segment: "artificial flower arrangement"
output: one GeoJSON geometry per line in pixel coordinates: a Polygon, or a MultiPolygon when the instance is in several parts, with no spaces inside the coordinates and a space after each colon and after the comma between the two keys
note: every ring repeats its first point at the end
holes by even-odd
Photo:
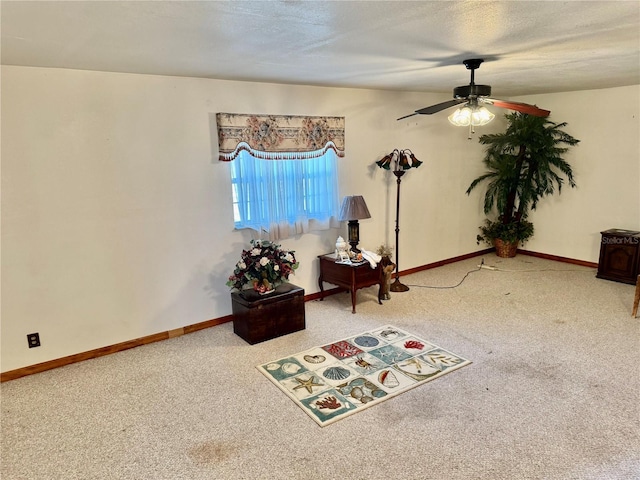
{"type": "Polygon", "coordinates": [[[295,272],[299,265],[293,251],[281,249],[280,245],[264,240],[250,240],[251,248],[242,252],[240,261],[236,265],[233,273],[225,284],[235,290],[243,290],[252,289],[260,293],[268,292],[280,284],[288,280],[290,274],[295,272]]]}

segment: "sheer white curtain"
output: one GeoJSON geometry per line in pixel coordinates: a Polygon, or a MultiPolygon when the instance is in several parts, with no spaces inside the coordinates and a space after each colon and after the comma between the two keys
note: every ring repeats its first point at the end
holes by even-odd
{"type": "Polygon", "coordinates": [[[267,232],[272,241],[311,231],[340,227],[337,218],[339,206],[337,173],[338,167],[337,156],[333,148],[327,148],[323,155],[322,151],[311,152],[308,159],[289,159],[294,154],[259,152],[253,152],[243,149],[231,164],[231,172],[234,194],[235,228],[250,228],[258,232],[267,232]]]}

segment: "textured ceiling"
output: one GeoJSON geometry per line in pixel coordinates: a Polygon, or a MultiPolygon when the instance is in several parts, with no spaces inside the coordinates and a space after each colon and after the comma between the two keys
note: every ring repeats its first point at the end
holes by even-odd
{"type": "Polygon", "coordinates": [[[454,86],[469,84],[469,73],[461,63],[466,58],[485,58],[485,62],[476,73],[476,82],[492,85],[494,96],[508,96],[602,88],[640,84],[640,1],[622,1],[374,1],[187,1],[137,2],[1,1],[2,65],[34,66],[329,86],[451,93],[454,86]]]}

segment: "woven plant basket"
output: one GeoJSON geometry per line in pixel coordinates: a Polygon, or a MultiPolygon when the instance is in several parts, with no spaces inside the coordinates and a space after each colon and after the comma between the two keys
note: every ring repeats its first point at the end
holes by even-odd
{"type": "Polygon", "coordinates": [[[518,242],[505,242],[500,239],[494,239],[494,244],[496,251],[498,257],[506,258],[510,258],[515,257],[517,252],[518,242]]]}

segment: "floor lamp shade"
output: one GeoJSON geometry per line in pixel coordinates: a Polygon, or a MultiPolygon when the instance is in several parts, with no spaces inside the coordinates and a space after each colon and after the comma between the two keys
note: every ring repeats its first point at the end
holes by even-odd
{"type": "Polygon", "coordinates": [[[357,247],[359,240],[359,224],[358,220],[363,219],[371,218],[371,216],[363,196],[346,196],[343,200],[340,211],[339,218],[340,221],[348,221],[348,236],[352,251],[359,253],[360,251],[357,247]]]}

